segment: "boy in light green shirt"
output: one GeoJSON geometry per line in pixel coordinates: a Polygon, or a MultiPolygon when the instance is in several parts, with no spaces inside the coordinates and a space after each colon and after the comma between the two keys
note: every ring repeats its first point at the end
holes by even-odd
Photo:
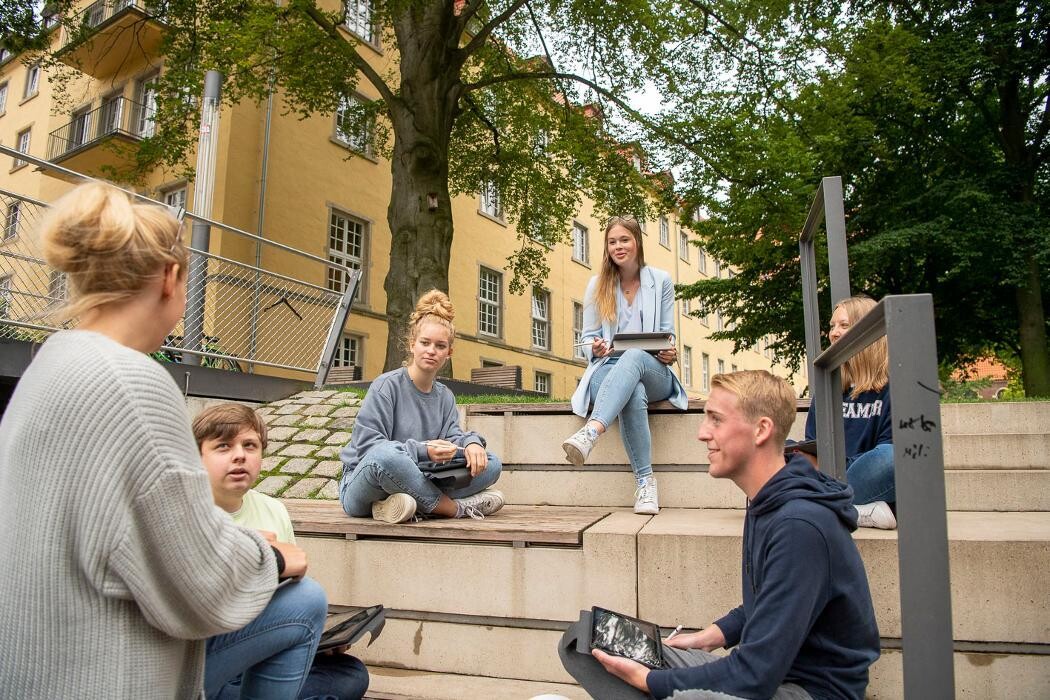
{"type": "MultiPolygon", "coordinates": [[[[216,505],[229,513],[236,524],[260,531],[279,542],[295,544],[295,536],[287,509],[281,501],[251,489],[261,470],[263,451],[266,445],[266,425],[254,410],[241,404],[227,403],[213,406],[201,412],[193,421],[193,432],[209,477],[216,505]]],[[[342,653],[327,653],[316,656],[299,698],[323,697],[344,700],[359,700],[367,690],[368,674],[365,665],[355,657],[342,653]]],[[[239,690],[232,683],[219,698],[234,697],[239,690]]]]}

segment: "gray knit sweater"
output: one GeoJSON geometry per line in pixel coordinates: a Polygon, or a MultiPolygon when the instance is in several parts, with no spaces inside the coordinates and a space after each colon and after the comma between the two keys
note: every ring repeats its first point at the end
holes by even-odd
{"type": "Polygon", "coordinates": [[[266,606],[278,581],[274,556],[262,536],[239,528],[215,504],[192,436],[184,401],[172,379],[156,362],[97,333],[65,330],[45,342],[21,380],[0,423],[0,698],[196,698],[201,696],[205,638],[245,626],[266,606]]]}

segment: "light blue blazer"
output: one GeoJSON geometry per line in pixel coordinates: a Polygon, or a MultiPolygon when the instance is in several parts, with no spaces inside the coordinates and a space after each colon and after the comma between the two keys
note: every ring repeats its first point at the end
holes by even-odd
{"type": "MultiPolygon", "coordinates": [[[[674,337],[674,291],[672,279],[667,272],[646,265],[640,271],[640,297],[643,332],[665,332],[674,337]]],[[[616,320],[600,322],[594,297],[599,277],[595,276],[590,279],[585,293],[582,339],[601,337],[610,344],[616,332],[616,320]]],[[[596,369],[605,363],[609,357],[592,358],[590,345],[585,345],[584,350],[589,360],[589,365],[571,399],[571,404],[574,414],[587,418],[589,403],[589,383],[596,369]]],[[[684,410],[688,407],[688,397],[684,388],[672,369],[672,393],[668,399],[677,409],[684,410]]]]}

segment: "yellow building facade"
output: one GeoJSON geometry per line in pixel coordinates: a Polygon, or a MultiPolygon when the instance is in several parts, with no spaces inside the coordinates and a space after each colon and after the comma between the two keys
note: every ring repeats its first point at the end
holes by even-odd
{"type": "MultiPolygon", "coordinates": [[[[337,364],[360,366],[366,379],[382,372],[387,332],[383,283],[387,273],[391,238],[386,216],[391,187],[390,163],[372,154],[359,134],[343,133],[338,114],[299,118],[285,113],[278,94],[268,104],[241,103],[221,110],[212,219],[363,271],[362,284],[337,352],[337,364]]],[[[521,366],[523,388],[562,398],[570,396],[586,367],[581,353],[572,346],[579,341],[584,290],[590,277],[598,272],[603,252],[603,225],[586,202],[566,230],[568,241],[549,248],[550,274],[541,286],[520,295],[510,294],[506,258],[521,246],[514,228],[491,196],[460,196],[453,200],[454,237],[449,278],[450,296],[457,310],[457,338],[451,363],[454,378],[469,379],[471,368],[498,365],[521,366]]],[[[150,81],[164,70],[163,56],[156,53],[163,26],[151,18],[141,0],[102,2],[90,40],[63,49],[62,60],[80,72],[65,88],[66,102],[59,104],[49,74],[18,56],[4,56],[0,68],[0,142],[93,177],[104,175],[104,166],[127,163],[140,139],[152,133],[156,99],[150,81]],[[117,45],[131,25],[143,32],[144,40],[126,48],[117,45]]],[[[775,365],[765,344],[734,354],[730,342],[709,339],[722,324],[717,315],[697,316],[688,301],[677,300],[675,324],[680,358],[678,372],[691,397],[704,398],[715,372],[765,368],[787,377],[787,369],[775,365]]],[[[644,224],[646,263],[670,272],[677,283],[732,273],[694,244],[692,233],[681,226],[675,211],[644,224]]],[[[0,187],[50,203],[71,187],[70,181],[35,166],[0,166],[0,187]]],[[[344,281],[318,265],[304,266],[292,256],[268,247],[263,253],[260,267],[339,291],[344,281]]],[[[193,183],[159,167],[133,188],[160,201],[193,209],[193,183]]],[[[397,61],[392,49],[378,44],[377,33],[361,24],[344,30],[382,75],[397,61]]],[[[244,239],[213,230],[210,252],[254,265],[256,248],[244,239]]],[[[52,40],[62,47],[68,44],[65,27],[55,25],[52,40]]],[[[363,99],[377,98],[364,79],[357,86],[363,99]]],[[[794,377],[797,389],[805,386],[805,377],[794,377]]],[[[0,250],[14,246],[5,239],[0,250]]]]}

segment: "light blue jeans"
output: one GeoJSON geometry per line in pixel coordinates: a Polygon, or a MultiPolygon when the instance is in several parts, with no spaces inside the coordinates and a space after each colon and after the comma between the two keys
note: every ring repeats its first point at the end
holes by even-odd
{"type": "Polygon", "coordinates": [[[614,419],[619,418],[622,442],[636,478],[640,479],[652,475],[651,436],[647,411],[649,402],[668,399],[673,391],[673,382],[670,368],[645,351],[630,349],[617,358],[611,358],[593,373],[588,386],[593,405],[590,419],[598,421],[608,428],[614,419]]]}
{"type": "Polygon", "coordinates": [[[869,451],[862,453],[847,463],[846,481],[854,489],[854,504],[867,504],[876,501],[895,503],[895,486],[893,444],[879,444],[869,451]]]}
{"type": "Polygon", "coordinates": [[[384,443],[373,448],[364,455],[352,473],[343,475],[340,484],[340,500],[345,512],[352,517],[371,517],[371,505],[396,493],[407,493],[415,499],[423,512],[430,513],[436,508],[443,493],[453,499],[464,497],[478,493],[494,484],[500,476],[502,465],[498,457],[487,452],[488,462],[485,470],[475,477],[463,488],[443,491],[426,477],[413,458],[400,443],[384,443]]]}
{"type": "Polygon", "coordinates": [[[205,693],[208,698],[217,698],[228,692],[225,687],[229,684],[239,685],[239,698],[265,700],[296,700],[310,670],[327,615],[327,601],[324,591],[318,583],[308,577],[278,587],[266,608],[251,623],[237,631],[207,639],[205,667],[205,693]]]}

